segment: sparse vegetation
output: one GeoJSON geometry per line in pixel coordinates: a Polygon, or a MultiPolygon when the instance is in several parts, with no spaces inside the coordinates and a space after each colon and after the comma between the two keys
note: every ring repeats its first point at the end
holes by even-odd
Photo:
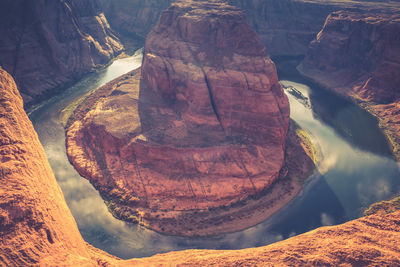
{"type": "Polygon", "coordinates": [[[91,90],[90,92],[89,92],[71,103],[62,110],[60,114],[60,120],[63,126],[66,127],[69,119],[74,113],[74,112],[79,106],[92,92],[91,90]]]}
{"type": "Polygon", "coordinates": [[[311,140],[310,136],[308,132],[298,127],[297,126],[296,133],[306,145],[310,150],[312,155],[312,159],[315,165],[316,163],[317,165],[318,157],[318,153],[316,149],[311,140]]]}
{"type": "Polygon", "coordinates": [[[400,210],[400,196],[388,201],[383,201],[372,204],[368,209],[364,211],[364,216],[367,216],[375,214],[387,214],[400,210]]]}

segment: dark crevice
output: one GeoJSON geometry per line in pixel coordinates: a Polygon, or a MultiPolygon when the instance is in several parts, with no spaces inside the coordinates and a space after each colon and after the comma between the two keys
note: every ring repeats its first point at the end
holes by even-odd
{"type": "Polygon", "coordinates": [[[46,231],[47,238],[49,242],[49,243],[53,244],[54,242],[52,235],[50,231],[51,230],[46,229],[45,231],[46,231]]]}
{"type": "Polygon", "coordinates": [[[201,69],[203,73],[204,77],[207,87],[209,95],[211,105],[214,112],[218,121],[223,129],[224,129],[223,125],[222,124],[220,116],[214,100],[214,97],[211,86],[208,79],[207,75],[203,68],[201,68],[201,69]]]}
{"type": "Polygon", "coordinates": [[[187,43],[186,46],[190,52],[193,57],[194,61],[195,59],[196,64],[201,70],[204,76],[205,82],[208,90],[210,102],[211,105],[214,113],[223,131],[225,132],[225,129],[221,121],[221,119],[217,108],[215,103],[211,85],[209,81],[206,73],[202,65],[196,56],[191,48],[187,43]]]}

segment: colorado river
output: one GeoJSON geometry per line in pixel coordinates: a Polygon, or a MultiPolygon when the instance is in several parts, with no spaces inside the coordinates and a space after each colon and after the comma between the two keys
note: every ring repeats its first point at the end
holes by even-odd
{"type": "Polygon", "coordinates": [[[356,106],[323,90],[308,86],[304,81],[293,79],[289,76],[280,82],[287,88],[291,109],[291,117],[304,129],[309,132],[313,140],[318,146],[322,157],[318,170],[307,182],[301,194],[288,205],[265,222],[241,232],[206,238],[187,238],[162,235],[139,226],[126,223],[116,219],[109,212],[101,197],[85,178],[80,177],[69,162],[66,155],[64,129],[60,120],[61,111],[70,104],[92,90],[140,66],[143,58],[139,50],[134,56],[117,60],[105,69],[89,75],[61,94],[51,99],[30,113],[31,118],[65,198],[83,236],[87,242],[114,255],[123,258],[142,257],[164,252],[193,248],[222,249],[237,249],[265,245],[302,233],[320,226],[337,224],[359,217],[365,208],[374,202],[390,198],[400,191],[400,176],[397,163],[392,159],[385,139],[379,130],[375,119],[370,115],[356,106]]]}

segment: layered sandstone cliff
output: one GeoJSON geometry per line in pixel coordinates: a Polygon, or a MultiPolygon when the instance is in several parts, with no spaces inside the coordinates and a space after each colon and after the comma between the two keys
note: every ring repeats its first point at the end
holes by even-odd
{"type": "MultiPolygon", "coordinates": [[[[250,28],[242,11],[221,1],[178,1],[162,14],[160,22],[147,38],[140,80],[139,73],[133,73],[101,90],[108,90],[106,98],[101,97],[88,107],[81,108],[86,114],[72,123],[67,132],[68,155],[75,167],[101,191],[116,216],[129,221],[135,221],[161,232],[188,235],[206,235],[238,230],[264,220],[266,215],[238,224],[229,219],[232,215],[231,205],[243,206],[252,196],[261,195],[279,179],[285,176],[284,165],[286,135],[289,122],[289,103],[278,81],[275,65],[266,55],[265,49],[254,31],[250,28]]],[[[280,196],[285,195],[281,190],[280,196]]]]}
{"type": "Polygon", "coordinates": [[[299,67],[301,72],[324,86],[335,91],[339,94],[351,98],[379,118],[381,127],[383,128],[392,144],[396,156],[400,159],[400,38],[400,15],[396,14],[374,13],[363,14],[350,12],[335,12],[328,17],[322,30],[311,44],[305,59],[299,67]]]}
{"type": "Polygon", "coordinates": [[[323,26],[326,18],[332,12],[342,10],[349,10],[362,13],[370,11],[389,12],[396,12],[399,5],[398,3],[378,1],[357,1],[317,0],[266,0],[262,1],[256,0],[229,0],[228,2],[245,10],[249,18],[250,23],[260,36],[263,43],[267,46],[269,54],[274,56],[291,55],[304,55],[310,43],[323,26]]]}
{"type": "MultiPolygon", "coordinates": [[[[398,5],[394,2],[372,1],[357,1],[317,0],[265,0],[261,1],[257,0],[227,0],[226,2],[245,10],[250,23],[259,35],[261,40],[268,49],[268,54],[272,56],[289,55],[305,55],[309,44],[322,27],[327,16],[332,12],[340,10],[350,10],[361,12],[378,10],[383,11],[394,11],[398,5]]],[[[136,36],[146,37],[153,27],[158,22],[161,12],[169,6],[173,1],[171,0],[101,0],[105,13],[113,28],[124,34],[136,36]]]]}
{"type": "Polygon", "coordinates": [[[66,204],[62,193],[57,183],[32,125],[24,111],[22,100],[12,77],[0,68],[0,188],[0,266],[31,266],[37,264],[41,265],[82,264],[92,261],[90,253],[79,232],[75,222],[66,204]]]}
{"type": "Polygon", "coordinates": [[[112,26],[112,28],[123,34],[133,37],[139,37],[144,39],[157,23],[162,11],[168,8],[170,4],[174,0],[99,0],[106,16],[112,26]]]}
{"type": "Polygon", "coordinates": [[[46,98],[53,94],[67,83],[74,81],[86,73],[93,70],[100,64],[107,64],[111,58],[120,53],[122,46],[118,39],[112,32],[105,17],[96,0],[82,0],[74,1],[48,0],[26,1],[21,0],[7,1],[0,2],[0,65],[15,78],[24,100],[25,105],[30,105],[46,98]]]}
{"type": "Polygon", "coordinates": [[[176,266],[222,266],[243,265],[264,266],[313,265],[336,266],[340,265],[365,266],[396,266],[400,264],[400,233],[399,228],[400,212],[388,214],[373,215],[337,226],[326,227],[264,247],[230,251],[194,250],[170,253],[142,259],[121,260],[89,246],[84,242],[68,209],[40,144],[32,126],[22,107],[22,100],[11,76],[0,69],[0,175],[0,265],[9,266],[26,266],[30,265],[51,266],[176,266]]]}

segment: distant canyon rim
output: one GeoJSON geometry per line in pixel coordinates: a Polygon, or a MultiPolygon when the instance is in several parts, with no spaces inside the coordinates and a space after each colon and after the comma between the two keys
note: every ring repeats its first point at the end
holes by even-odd
{"type": "MultiPolygon", "coordinates": [[[[22,8],[26,1],[4,1],[0,6],[1,19],[0,64],[6,70],[0,69],[0,172],[1,176],[0,199],[0,264],[8,266],[49,265],[92,266],[137,266],[172,265],[195,266],[272,265],[276,266],[303,265],[346,266],[351,265],[400,266],[400,240],[398,200],[379,203],[368,210],[368,216],[337,226],[321,228],[265,247],[228,251],[194,250],[164,254],[142,259],[121,260],[91,246],[84,241],[68,208],[31,123],[23,110],[22,97],[27,108],[63,90],[63,85],[75,81],[89,71],[93,71],[122,52],[123,46],[115,31],[137,37],[145,37],[155,24],[162,10],[169,6],[170,1],[85,0],[79,1],[36,1],[29,4],[29,9],[22,8]]],[[[306,55],[299,69],[302,74],[343,96],[348,97],[375,115],[391,143],[394,154],[399,160],[399,38],[399,2],[347,1],[234,1],[228,1],[244,9],[270,56],[306,55]],[[357,48],[357,44],[363,44],[362,49],[357,48]]],[[[98,113],[92,113],[91,122],[107,119],[107,109],[116,109],[113,102],[122,100],[127,105],[121,107],[137,117],[119,118],[122,122],[127,119],[138,125],[140,72],[132,72],[96,92],[102,97],[101,101],[96,100],[97,94],[78,109],[78,121],[91,114],[80,108],[96,106],[98,113]]],[[[174,104],[174,111],[156,110],[154,102],[147,106],[152,117],[162,116],[171,117],[188,106],[181,95],[174,97],[173,87],[164,80],[154,81],[151,74],[147,74],[146,89],[150,96],[168,100],[174,104]],[[153,89],[156,82],[164,86],[165,94],[153,89]]],[[[174,81],[180,83],[179,74],[171,72],[170,54],[161,53],[168,43],[149,48],[141,73],[146,75],[146,68],[157,71],[165,77],[166,73],[176,75],[174,81]]],[[[237,127],[233,119],[227,122],[224,111],[227,103],[222,102],[220,106],[209,105],[205,112],[222,110],[221,114],[210,120],[212,130],[208,134],[219,133],[222,141],[226,136],[225,131],[215,130],[219,123],[226,129],[237,127]]],[[[126,128],[103,135],[118,147],[124,144],[117,132],[132,133],[132,128],[126,128]]],[[[298,144],[305,140],[289,130],[285,138],[277,135],[277,142],[273,146],[284,145],[288,139],[298,144]]],[[[256,133],[245,143],[250,156],[254,151],[248,147],[265,145],[256,133]]],[[[167,140],[159,140],[160,135],[149,136],[153,143],[176,143],[174,130],[167,140]]],[[[292,154],[309,152],[304,144],[299,146],[289,146],[292,154]]],[[[177,59],[184,65],[191,53],[183,53],[177,59]]],[[[284,166],[284,151],[282,147],[277,165],[284,166]]],[[[117,189],[115,195],[138,205],[137,199],[125,199],[117,189]]],[[[193,126],[200,121],[192,116],[186,120],[193,126]]],[[[185,126],[172,119],[167,121],[177,128],[185,126]]],[[[141,136],[133,129],[136,139],[132,146],[140,142],[141,136]]],[[[283,128],[289,128],[289,119],[284,116],[283,128]]],[[[210,60],[199,52],[196,60],[210,60]]],[[[184,5],[200,1],[176,1],[184,5]]],[[[209,93],[207,100],[218,104],[218,97],[213,102],[209,93]]],[[[240,132],[239,141],[246,130],[245,126],[240,132]]],[[[119,163],[112,160],[106,163],[115,166],[119,163]]],[[[103,124],[102,133],[107,133],[107,125],[103,124]]],[[[198,135],[198,145],[205,141],[198,135]]],[[[167,131],[165,127],[157,128],[159,132],[167,131]]],[[[102,175],[93,165],[92,171],[102,175]]],[[[157,33],[148,38],[158,39],[157,33]]],[[[274,89],[278,96],[281,89],[274,89]]],[[[234,61],[222,62],[228,65],[234,61]]],[[[213,71],[213,64],[207,66],[213,71]]],[[[299,169],[306,174],[307,169],[299,169]]]]}

